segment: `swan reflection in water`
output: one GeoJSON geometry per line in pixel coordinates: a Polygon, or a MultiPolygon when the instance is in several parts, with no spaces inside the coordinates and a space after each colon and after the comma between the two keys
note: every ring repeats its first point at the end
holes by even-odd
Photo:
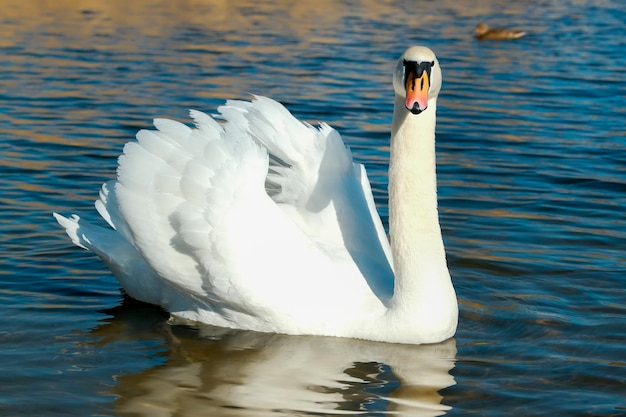
{"type": "Polygon", "coordinates": [[[155,332],[144,333],[156,316],[159,321],[156,325],[168,348],[166,362],[140,372],[116,377],[118,384],[114,388],[116,414],[124,416],[241,416],[322,414],[327,415],[351,414],[419,416],[437,416],[445,414],[451,408],[443,403],[438,391],[456,383],[449,372],[455,364],[456,344],[454,339],[435,345],[406,345],[372,342],[341,338],[306,336],[288,336],[202,327],[195,328],[166,325],[166,319],[153,310],[144,315],[138,314],[136,305],[131,308],[127,304],[107,312],[114,315],[92,331],[101,344],[127,339],[136,341],[144,338],[154,340],[155,332]]]}

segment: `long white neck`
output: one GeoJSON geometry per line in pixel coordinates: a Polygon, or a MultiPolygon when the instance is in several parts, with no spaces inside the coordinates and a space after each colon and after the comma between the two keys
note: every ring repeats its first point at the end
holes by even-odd
{"type": "Polygon", "coordinates": [[[424,316],[430,313],[437,315],[438,305],[456,302],[445,258],[445,253],[438,216],[437,203],[435,148],[436,99],[429,100],[427,109],[418,115],[412,114],[406,109],[403,96],[396,96],[393,118],[389,175],[389,208],[390,238],[395,274],[394,294],[390,308],[406,315],[424,316]]]}

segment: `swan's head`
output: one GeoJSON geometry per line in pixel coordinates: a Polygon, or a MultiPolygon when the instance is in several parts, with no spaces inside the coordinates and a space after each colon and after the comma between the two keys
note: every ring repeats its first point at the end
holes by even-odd
{"type": "Polygon", "coordinates": [[[404,98],[406,107],[412,114],[418,114],[425,110],[431,100],[436,100],[440,90],[442,81],[442,76],[440,66],[434,53],[429,48],[420,46],[414,46],[407,49],[399,59],[394,72],[393,82],[395,93],[404,98]]]}

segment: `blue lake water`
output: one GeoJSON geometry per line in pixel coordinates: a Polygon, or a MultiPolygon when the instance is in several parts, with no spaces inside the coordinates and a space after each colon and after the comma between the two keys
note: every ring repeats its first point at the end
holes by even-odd
{"type": "Polygon", "coordinates": [[[226,416],[361,415],[604,416],[626,415],[626,306],[626,8],[622,0],[432,1],[293,2],[243,1],[25,2],[0,0],[0,158],[0,416],[226,416]],[[391,68],[399,54],[410,44],[426,44],[438,54],[445,80],[438,107],[437,139],[440,213],[449,264],[460,303],[460,323],[455,339],[436,346],[405,346],[338,339],[286,336],[169,326],[161,310],[124,298],[114,278],[95,256],[73,246],[51,217],[52,210],[96,220],[93,203],[102,182],[114,177],[116,158],[138,129],[149,127],[152,118],[166,116],[185,121],[189,107],[210,112],[228,98],[240,98],[251,92],[279,99],[297,116],[310,122],[325,121],[338,129],[358,160],[368,167],[379,209],[386,221],[386,175],[392,103],[391,68]],[[513,42],[476,41],[471,34],[478,21],[528,30],[528,36],[513,42]]]}

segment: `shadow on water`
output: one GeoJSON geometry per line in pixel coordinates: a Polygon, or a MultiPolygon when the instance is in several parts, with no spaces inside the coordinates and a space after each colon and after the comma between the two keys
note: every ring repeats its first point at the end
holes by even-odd
{"type": "Polygon", "coordinates": [[[417,346],[369,342],[349,339],[303,336],[289,336],[229,330],[207,326],[197,327],[169,326],[163,312],[151,306],[128,300],[123,305],[107,311],[112,316],[90,331],[97,345],[102,346],[122,340],[160,339],[165,349],[164,362],[138,372],[115,377],[117,384],[110,393],[116,397],[114,406],[117,415],[126,416],[174,415],[178,416],[299,415],[334,415],[353,414],[384,415],[397,413],[414,416],[436,416],[444,414],[451,408],[444,404],[438,391],[456,383],[449,373],[455,364],[456,342],[452,339],[441,344],[417,346]]]}

